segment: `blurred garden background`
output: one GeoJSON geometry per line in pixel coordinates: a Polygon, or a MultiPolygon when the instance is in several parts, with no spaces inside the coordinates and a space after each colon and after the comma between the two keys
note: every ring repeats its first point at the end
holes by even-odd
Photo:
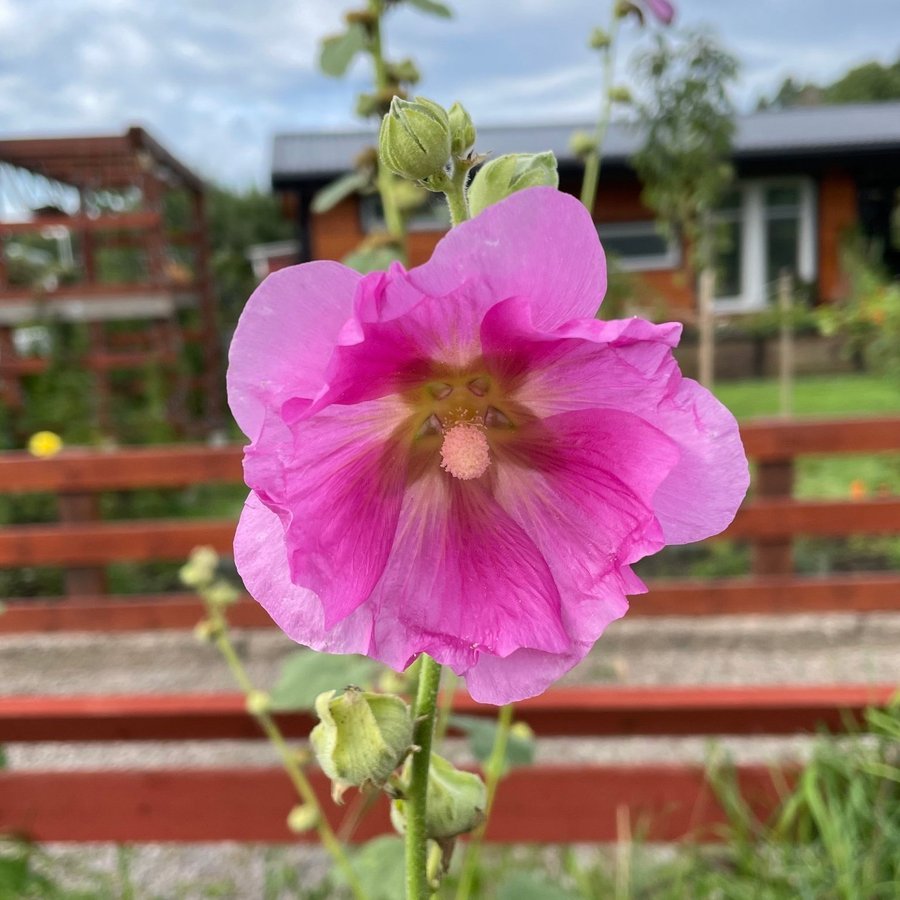
{"type": "MultiPolygon", "coordinates": [[[[685,374],[703,380],[740,420],[755,474],[749,502],[723,539],[668,549],[636,567],[651,589],[566,680],[568,710],[557,720],[525,704],[509,767],[525,797],[548,793],[540,778],[586,798],[589,809],[555,838],[510,804],[474,876],[478,896],[504,898],[648,897],[900,898],[899,718],[889,701],[900,672],[900,10],[890,1],[679,5],[668,25],[645,3],[372,1],[350,12],[324,0],[210,4],[0,1],[0,629],[0,897],[342,897],[347,886],[327,873],[320,852],[284,827],[291,791],[252,779],[274,763],[208,634],[191,629],[218,601],[197,597],[213,583],[225,591],[235,650],[257,688],[271,692],[290,739],[303,738],[314,694],[331,686],[245,596],[229,561],[231,537],[246,494],[240,476],[241,435],[226,409],[224,375],[230,339],[246,299],[267,273],[307,260],[336,259],[362,271],[424,262],[450,223],[440,196],[407,184],[394,209],[380,201],[376,125],[394,95],[463,102],[475,121],[479,154],[554,154],[561,189],[585,200],[609,259],[609,287],[600,317],[642,316],[685,326],[678,357],[685,374]],[[196,545],[217,551],[208,582],[185,580],[183,565],[196,545]],[[657,700],[675,690],[687,724],[653,724],[657,700]],[[620,769],[640,764],[634,801],[609,799],[620,769]],[[752,780],[777,768],[775,793],[752,780]]],[[[373,897],[398,898],[394,839],[378,838],[353,857],[373,897]]],[[[465,704],[450,730],[453,758],[475,765],[490,756],[493,727],[465,704]]],[[[347,683],[382,684],[385,674],[344,659],[328,674],[347,683]]],[[[368,810],[352,805],[350,835],[368,810]]]]}

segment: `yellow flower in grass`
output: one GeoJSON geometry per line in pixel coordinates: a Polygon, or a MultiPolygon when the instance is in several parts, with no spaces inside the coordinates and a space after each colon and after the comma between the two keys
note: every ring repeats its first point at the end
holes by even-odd
{"type": "Polygon", "coordinates": [[[54,456],[62,450],[63,446],[63,442],[59,435],[51,431],[44,430],[35,433],[28,439],[27,448],[28,452],[34,456],[40,458],[49,458],[54,456]]]}

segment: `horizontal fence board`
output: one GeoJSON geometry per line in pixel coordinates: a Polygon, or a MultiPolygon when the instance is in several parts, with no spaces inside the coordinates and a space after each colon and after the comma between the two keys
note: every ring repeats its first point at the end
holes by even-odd
{"type": "MultiPolygon", "coordinates": [[[[809,733],[823,727],[836,732],[861,721],[866,707],[886,705],[897,688],[893,685],[791,685],[740,687],[599,687],[559,688],[517,704],[517,718],[529,724],[538,736],[605,736],[764,735],[809,733]]],[[[263,736],[245,708],[244,696],[236,694],[149,695],[94,696],[0,696],[0,742],[188,740],[205,739],[258,739],[263,736]]],[[[277,718],[285,734],[293,738],[306,737],[317,719],[309,713],[278,714],[277,718]]],[[[477,703],[461,692],[454,699],[454,710],[469,715],[493,717],[496,709],[477,703]]]]}
{"type": "Polygon", "coordinates": [[[60,493],[151,488],[171,488],[218,482],[237,483],[242,481],[241,457],[243,449],[233,446],[214,448],[203,446],[166,446],[109,451],[71,449],[48,459],[38,459],[26,454],[0,454],[0,491],[22,493],[44,491],[60,493]]]}
{"type": "MultiPolygon", "coordinates": [[[[128,448],[106,451],[72,448],[50,459],[36,459],[23,452],[0,453],[0,490],[9,492],[126,490],[147,487],[173,487],[215,482],[240,482],[242,446],[236,445],[214,448],[203,445],[128,448]]],[[[900,446],[900,417],[834,420],[754,420],[741,423],[741,431],[748,456],[759,461],[784,460],[807,454],[831,454],[897,451],[900,446]]]]}
{"type": "MultiPolygon", "coordinates": [[[[127,561],[176,560],[186,558],[194,547],[205,543],[224,553],[231,553],[235,524],[232,520],[163,519],[73,523],[6,527],[0,534],[0,567],[43,565],[91,566],[127,561]]],[[[786,538],[799,534],[814,536],[842,536],[854,534],[888,534],[900,531],[900,498],[863,500],[854,502],[830,501],[758,500],[740,510],[732,525],[714,539],[759,540],[786,538]]]]}
{"type": "Polygon", "coordinates": [[[740,428],[747,455],[759,461],[787,460],[801,455],[842,454],[900,451],[900,417],[873,418],[863,418],[794,420],[758,419],[741,422],[740,428]]]}
{"type": "MultiPolygon", "coordinates": [[[[777,615],[826,612],[855,613],[900,611],[900,573],[855,573],[818,577],[769,577],[702,580],[650,580],[648,593],[632,597],[628,617],[669,617],[744,615],[777,615]]],[[[193,594],[148,595],[71,598],[11,599],[0,617],[0,634],[67,631],[94,632],[123,632],[190,629],[206,615],[202,601],[193,594]]],[[[247,598],[228,608],[229,621],[235,628],[261,628],[274,627],[265,609],[247,598]]]]}
{"type": "Polygon", "coordinates": [[[0,567],[11,567],[45,565],[84,566],[104,565],[122,561],[174,561],[186,559],[194,547],[207,544],[222,553],[231,555],[236,524],[233,520],[160,519],[107,522],[75,522],[57,525],[43,525],[8,527],[0,531],[0,567]]]}
{"type": "Polygon", "coordinates": [[[725,531],[712,539],[750,540],[755,539],[785,539],[796,535],[819,536],[846,536],[856,534],[891,534],[900,532],[900,498],[869,499],[856,501],[816,501],[785,499],[760,498],[749,503],[738,511],[734,521],[725,531]]]}
{"type": "MultiPolygon", "coordinates": [[[[69,772],[0,772],[0,833],[19,834],[38,841],[195,842],[217,841],[272,842],[315,841],[315,832],[296,836],[286,829],[285,818],[296,801],[286,775],[280,770],[224,770],[69,772]]],[[[713,840],[724,817],[701,767],[651,765],[619,767],[532,767],[513,770],[500,785],[487,836],[493,842],[606,842],[615,840],[623,812],[627,812],[631,832],[644,834],[646,841],[675,841],[689,836],[713,840]]],[[[778,791],[769,766],[741,766],[736,773],[743,794],[758,815],[769,815],[776,807],[778,791]]],[[[384,799],[379,801],[352,836],[359,842],[390,830],[384,799]]],[[[330,821],[338,828],[345,811],[330,801],[328,781],[317,771],[310,777],[330,821]]],[[[774,777],[791,783],[795,772],[788,768],[774,777]]]]}

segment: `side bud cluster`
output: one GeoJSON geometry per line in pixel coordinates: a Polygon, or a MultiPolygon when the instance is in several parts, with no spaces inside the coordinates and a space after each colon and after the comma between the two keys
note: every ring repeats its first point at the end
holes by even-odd
{"type": "Polygon", "coordinates": [[[400,697],[363,691],[352,686],[339,696],[333,691],[320,694],[314,705],[320,721],[310,733],[310,742],[319,764],[332,783],[332,793],[337,803],[349,787],[383,786],[412,750],[413,722],[409,707],[400,697]]]}

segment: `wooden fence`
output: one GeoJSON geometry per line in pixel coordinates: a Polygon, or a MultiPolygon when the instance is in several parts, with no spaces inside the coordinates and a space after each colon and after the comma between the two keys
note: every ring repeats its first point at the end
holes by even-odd
{"type": "MultiPolygon", "coordinates": [[[[16,454],[0,455],[0,489],[6,493],[51,492],[58,496],[58,523],[7,527],[0,534],[0,566],[65,566],[65,597],[10,601],[0,620],[0,634],[53,631],[115,632],[190,628],[203,616],[200,602],[189,594],[130,597],[107,596],[103,566],[120,561],[182,560],[197,545],[208,544],[228,554],[235,526],[231,520],[99,520],[99,493],[240,481],[240,448],[177,447],[96,452],[68,451],[47,461],[16,454]]],[[[753,493],[723,537],[748,542],[753,548],[753,573],[747,577],[701,581],[685,579],[653,582],[650,594],[635,599],[630,616],[683,616],[825,612],[900,611],[900,573],[860,573],[813,578],[793,574],[792,544],[797,535],[900,534],[900,499],[892,497],[837,501],[801,501],[793,498],[794,460],[801,455],[897,451],[900,446],[900,418],[817,422],[758,422],[742,427],[746,448],[756,467],[753,493]]],[[[284,818],[293,801],[287,778],[278,770],[0,772],[0,832],[22,832],[39,840],[198,841],[211,840],[290,841],[284,818]]],[[[887,704],[894,685],[813,685],[772,687],[622,688],[558,689],[519,705],[519,715],[541,736],[792,734],[839,728],[860,719],[865,706],[887,704]]],[[[602,841],[615,839],[625,814],[633,830],[647,824],[647,839],[674,840],[688,835],[713,837],[724,816],[700,766],[662,765],[573,767],[541,765],[513,771],[500,793],[489,836],[495,841],[602,841]]],[[[239,695],[0,697],[0,742],[259,739],[239,695]]],[[[761,815],[771,810],[793,776],[793,770],[741,765],[736,772],[744,796],[761,815]]],[[[245,599],[232,608],[231,619],[238,628],[269,627],[272,622],[255,603],[245,599]]],[[[388,827],[385,809],[379,805],[352,836],[362,840],[388,827]]],[[[312,725],[307,715],[281,717],[288,736],[303,737],[312,725]]],[[[456,708],[479,716],[493,712],[460,695],[456,708]]],[[[325,798],[328,786],[318,777],[315,785],[325,798]]],[[[339,826],[340,810],[324,803],[339,826]]]]}

